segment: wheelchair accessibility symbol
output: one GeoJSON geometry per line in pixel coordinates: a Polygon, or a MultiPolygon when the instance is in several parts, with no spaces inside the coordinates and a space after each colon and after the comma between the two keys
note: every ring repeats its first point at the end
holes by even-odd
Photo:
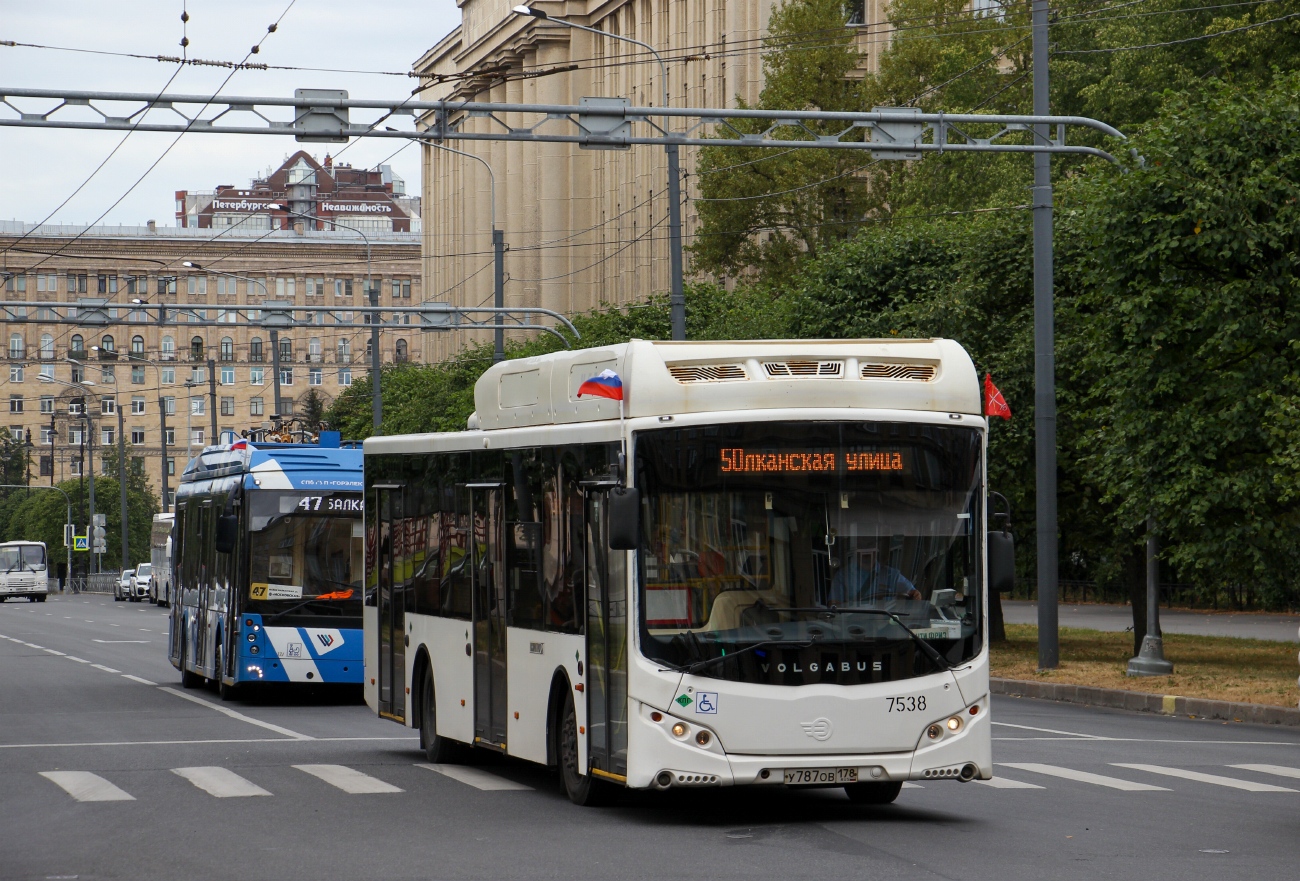
{"type": "Polygon", "coordinates": [[[696,707],[697,712],[703,714],[717,714],[718,710],[718,693],[697,692],[696,696],[697,700],[696,707]]]}

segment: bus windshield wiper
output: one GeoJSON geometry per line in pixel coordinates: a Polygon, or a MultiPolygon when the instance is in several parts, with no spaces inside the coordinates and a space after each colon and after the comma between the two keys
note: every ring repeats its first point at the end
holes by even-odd
{"type": "Polygon", "coordinates": [[[312,604],[321,604],[326,608],[333,610],[338,609],[337,601],[327,600],[321,600],[316,597],[312,597],[304,600],[287,609],[275,613],[264,620],[264,623],[269,623],[277,620],[296,611],[312,604]]]}
{"type": "Polygon", "coordinates": [[[715,664],[761,648],[774,646],[806,648],[811,646],[817,642],[817,637],[806,640],[767,640],[752,644],[729,654],[724,654],[711,658],[701,660],[685,665],[680,665],[663,662],[668,669],[687,674],[692,674],[715,664]]]}
{"type": "Polygon", "coordinates": [[[836,614],[854,613],[879,615],[887,617],[905,631],[926,657],[946,670],[952,670],[953,666],[941,653],[900,620],[896,614],[883,609],[867,608],[842,608],[831,606],[826,609],[836,614]]]}

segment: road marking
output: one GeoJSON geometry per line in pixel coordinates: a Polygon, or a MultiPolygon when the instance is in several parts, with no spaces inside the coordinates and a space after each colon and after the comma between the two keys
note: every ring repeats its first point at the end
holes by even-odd
{"type": "Polygon", "coordinates": [[[366,794],[399,793],[403,790],[386,782],[346,766],[327,764],[293,765],[294,768],[312,775],[349,794],[366,794]]]}
{"type": "Polygon", "coordinates": [[[90,664],[93,668],[101,670],[105,672],[114,673],[121,673],[121,671],[114,668],[99,664],[90,664]]]}
{"type": "Polygon", "coordinates": [[[1000,763],[1005,767],[1028,771],[1125,791],[1169,791],[1165,788],[1111,777],[1052,765],[1033,763],[1000,763]]]}
{"type": "Polygon", "coordinates": [[[271,793],[229,770],[221,767],[206,766],[202,767],[177,768],[171,769],[173,773],[188,780],[197,787],[218,798],[239,797],[270,796],[271,793]]]}
{"type": "MultiPolygon", "coordinates": [[[[283,738],[246,738],[242,739],[210,739],[186,740],[95,742],[0,744],[0,749],[37,749],[71,747],[75,748],[98,747],[163,746],[172,745],[255,744],[281,744],[294,741],[283,738]]],[[[325,737],[307,739],[302,742],[322,743],[333,742],[384,742],[395,741],[414,743],[418,741],[418,737],[325,737]]]]}
{"type": "Polygon", "coordinates": [[[1061,730],[1044,728],[1003,722],[994,722],[991,724],[999,726],[1059,735],[1066,735],[1071,737],[1096,740],[1110,740],[1111,738],[1101,736],[1061,730]]]}
{"type": "Polygon", "coordinates": [[[89,661],[75,656],[68,655],[66,659],[76,662],[84,664],[89,664],[89,661]]]}
{"type": "Polygon", "coordinates": [[[1237,764],[1228,766],[1233,768],[1293,778],[1300,779],[1300,768],[1289,767],[1269,764],[1237,764]]]}
{"type": "Polygon", "coordinates": [[[902,782],[902,788],[907,789],[923,789],[924,787],[918,784],[913,783],[909,782],[902,782]]]}
{"type": "Polygon", "coordinates": [[[44,651],[53,655],[67,657],[66,653],[61,652],[52,649],[46,648],[44,651]]]}
{"type": "Polygon", "coordinates": [[[103,644],[146,644],[150,642],[149,640],[113,640],[93,639],[92,642],[103,644]]]}
{"type": "Polygon", "coordinates": [[[121,626],[120,624],[110,623],[109,626],[119,627],[121,626]]]}
{"type": "Polygon", "coordinates": [[[484,791],[532,791],[533,788],[475,768],[457,765],[417,763],[417,767],[424,768],[484,791]]]}
{"type": "Polygon", "coordinates": [[[203,706],[237,720],[245,722],[279,733],[296,740],[314,740],[315,738],[243,714],[226,707],[214,704],[206,700],[181,692],[169,687],[160,687],[160,691],[203,706]]]}
{"type": "Polygon", "coordinates": [[[975,782],[997,789],[1044,789],[1044,787],[1037,785],[1007,778],[996,776],[989,780],[975,780],[975,782]]]}
{"type": "Polygon", "coordinates": [[[136,799],[132,796],[105,779],[93,773],[81,771],[46,771],[39,774],[53,782],[79,802],[125,801],[136,799]]]}
{"type": "Polygon", "coordinates": [[[140,628],[138,629],[142,632],[153,632],[152,630],[144,628],[140,628]]]}
{"type": "Polygon", "coordinates": [[[149,680],[130,674],[123,674],[123,678],[150,686],[157,686],[158,683],[149,680]]]}
{"type": "Polygon", "coordinates": [[[1254,792],[1296,792],[1296,790],[1271,784],[1259,783],[1194,771],[1154,765],[1131,763],[1110,763],[1116,766],[1205,783],[1254,792]]]}

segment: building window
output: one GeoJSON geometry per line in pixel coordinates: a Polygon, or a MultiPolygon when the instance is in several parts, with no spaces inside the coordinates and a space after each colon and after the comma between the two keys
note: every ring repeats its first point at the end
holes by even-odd
{"type": "Polygon", "coordinates": [[[220,381],[222,385],[233,385],[235,382],[235,367],[222,367],[220,374],[220,381]]]}
{"type": "Polygon", "coordinates": [[[131,384],[136,384],[141,385],[145,384],[145,368],[142,366],[136,365],[131,367],[131,384]]]}
{"type": "Polygon", "coordinates": [[[84,381],[85,375],[84,365],[74,364],[71,370],[71,383],[80,383],[84,381]]]}
{"type": "Polygon", "coordinates": [[[40,443],[44,445],[53,445],[56,434],[55,430],[48,426],[43,426],[40,430],[40,443]]]}
{"type": "Polygon", "coordinates": [[[9,413],[24,413],[24,399],[22,395],[10,395],[9,402],[9,413]]]}
{"type": "Polygon", "coordinates": [[[338,362],[343,363],[351,363],[351,344],[349,339],[345,338],[340,338],[337,343],[338,362]]]}
{"type": "Polygon", "coordinates": [[[279,346],[280,352],[279,357],[281,362],[292,361],[292,339],[282,338],[279,342],[279,346]]]}
{"type": "Polygon", "coordinates": [[[18,333],[13,333],[10,338],[9,343],[9,358],[16,360],[21,359],[25,357],[25,342],[23,336],[18,333]]]}
{"type": "Polygon", "coordinates": [[[190,434],[190,446],[204,446],[204,429],[200,427],[198,428],[192,428],[190,434]]]}
{"type": "Polygon", "coordinates": [[[201,367],[193,367],[191,370],[191,377],[189,381],[192,383],[199,384],[206,382],[207,377],[205,368],[201,367]]]}
{"type": "Polygon", "coordinates": [[[352,383],[352,373],[350,368],[341,368],[338,372],[338,382],[340,386],[349,387],[352,383]]]}
{"type": "Polygon", "coordinates": [[[106,383],[115,383],[115,369],[113,365],[101,365],[101,382],[106,383]]]}
{"type": "Polygon", "coordinates": [[[39,462],[39,475],[43,477],[53,477],[53,456],[41,456],[39,462]]]}
{"type": "Polygon", "coordinates": [[[173,384],[176,382],[175,373],[175,368],[160,368],[160,381],[164,384],[173,384]]]}
{"type": "Polygon", "coordinates": [[[404,362],[408,360],[408,342],[404,339],[397,339],[395,346],[395,360],[399,362],[404,362]]]}
{"type": "Polygon", "coordinates": [[[395,299],[409,299],[411,295],[411,284],[410,280],[392,280],[392,297],[395,299]]]}
{"type": "Polygon", "coordinates": [[[228,337],[223,337],[220,342],[219,351],[219,356],[220,360],[229,362],[234,360],[234,343],[232,338],[228,337]]]}
{"type": "Polygon", "coordinates": [[[188,293],[207,296],[207,284],[208,280],[206,276],[191,276],[187,276],[187,285],[188,293]]]}
{"type": "Polygon", "coordinates": [[[259,386],[264,385],[264,368],[260,367],[250,368],[250,384],[259,386]]]}
{"type": "Polygon", "coordinates": [[[280,369],[280,382],[282,386],[289,386],[293,385],[293,367],[284,367],[280,369]]]}
{"type": "Polygon", "coordinates": [[[47,333],[41,336],[40,341],[40,359],[51,359],[55,357],[54,343],[53,336],[47,333]]]}
{"type": "Polygon", "coordinates": [[[249,342],[249,362],[260,363],[263,359],[263,340],[259,337],[252,337],[249,342]]]}
{"type": "Polygon", "coordinates": [[[84,357],[85,351],[83,335],[77,334],[73,334],[70,339],[69,348],[69,355],[72,357],[84,357]]]}
{"type": "Polygon", "coordinates": [[[25,434],[24,427],[20,425],[10,427],[10,434],[12,439],[19,442],[23,442],[25,439],[25,434]]]}
{"type": "Polygon", "coordinates": [[[68,414],[72,416],[82,415],[85,411],[84,398],[76,398],[69,401],[68,408],[68,414]]]}
{"type": "Polygon", "coordinates": [[[196,415],[200,416],[205,414],[205,398],[198,396],[190,397],[190,411],[191,415],[196,415]]]}
{"type": "Polygon", "coordinates": [[[167,335],[162,338],[161,347],[162,360],[175,360],[175,341],[172,336],[167,335]]]}
{"type": "Polygon", "coordinates": [[[168,475],[171,476],[175,475],[175,459],[169,456],[166,460],[166,470],[168,475]]]}
{"type": "Polygon", "coordinates": [[[224,396],[220,398],[220,414],[223,416],[233,416],[235,413],[235,398],[224,396]]]}
{"type": "Polygon", "coordinates": [[[320,338],[311,338],[308,343],[309,351],[309,360],[312,362],[321,362],[322,348],[320,338]]]}
{"type": "Polygon", "coordinates": [[[101,427],[101,445],[110,446],[114,443],[114,429],[110,427],[101,427]]]}
{"type": "Polygon", "coordinates": [[[145,347],[144,338],[139,335],[132,336],[130,351],[132,355],[143,356],[145,353],[145,347]]]}
{"type": "Polygon", "coordinates": [[[146,411],[145,398],[142,396],[133,396],[131,400],[131,415],[143,415],[146,411]]]}
{"type": "Polygon", "coordinates": [[[51,395],[41,395],[39,408],[41,414],[49,415],[55,413],[55,398],[51,395]]]}
{"type": "Polygon", "coordinates": [[[112,398],[102,398],[100,402],[102,415],[113,415],[116,413],[115,400],[112,398]]]}
{"type": "Polygon", "coordinates": [[[171,416],[176,415],[176,397],[168,396],[163,398],[164,411],[166,415],[171,416]]]}
{"type": "Polygon", "coordinates": [[[130,441],[132,445],[143,445],[145,442],[145,429],[141,428],[131,428],[130,441]]]}
{"type": "Polygon", "coordinates": [[[25,369],[23,365],[11,365],[10,370],[10,382],[24,382],[25,369]]]}
{"type": "Polygon", "coordinates": [[[70,462],[70,470],[69,472],[71,476],[76,477],[80,476],[82,473],[81,461],[79,459],[75,459],[70,462]]]}
{"type": "Polygon", "coordinates": [[[250,406],[250,416],[260,416],[264,415],[264,403],[262,397],[252,397],[249,402],[250,406]]]}
{"type": "Polygon", "coordinates": [[[204,360],[204,352],[205,348],[203,339],[199,336],[194,336],[190,343],[190,360],[195,361],[200,361],[204,360]]]}
{"type": "Polygon", "coordinates": [[[175,428],[170,427],[166,430],[165,443],[168,446],[175,446],[176,442],[175,437],[175,428]]]}
{"type": "Polygon", "coordinates": [[[115,341],[113,335],[103,335],[100,346],[102,350],[102,353],[115,353],[115,341]]]}
{"type": "Polygon", "coordinates": [[[157,280],[156,290],[158,295],[175,295],[177,292],[177,281],[176,277],[159,277],[157,280]]]}
{"type": "Polygon", "coordinates": [[[320,386],[322,383],[322,368],[318,367],[311,367],[309,370],[309,385],[314,386],[320,386]]]}

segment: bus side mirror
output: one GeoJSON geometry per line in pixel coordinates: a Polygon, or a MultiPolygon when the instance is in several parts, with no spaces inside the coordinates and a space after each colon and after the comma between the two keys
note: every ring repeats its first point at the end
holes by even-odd
{"type": "Polygon", "coordinates": [[[987,536],[989,589],[991,593],[1011,593],[1014,587],[1015,573],[1015,560],[1014,535],[1009,531],[994,530],[989,532],[987,536]]]}
{"type": "Polygon", "coordinates": [[[634,550],[638,547],[640,506],[639,489],[627,487],[615,487],[609,493],[608,540],[610,550],[634,550]]]}
{"type": "Polygon", "coordinates": [[[218,553],[229,554],[233,552],[237,541],[239,520],[238,515],[222,515],[217,519],[215,539],[215,548],[218,553]]]}

